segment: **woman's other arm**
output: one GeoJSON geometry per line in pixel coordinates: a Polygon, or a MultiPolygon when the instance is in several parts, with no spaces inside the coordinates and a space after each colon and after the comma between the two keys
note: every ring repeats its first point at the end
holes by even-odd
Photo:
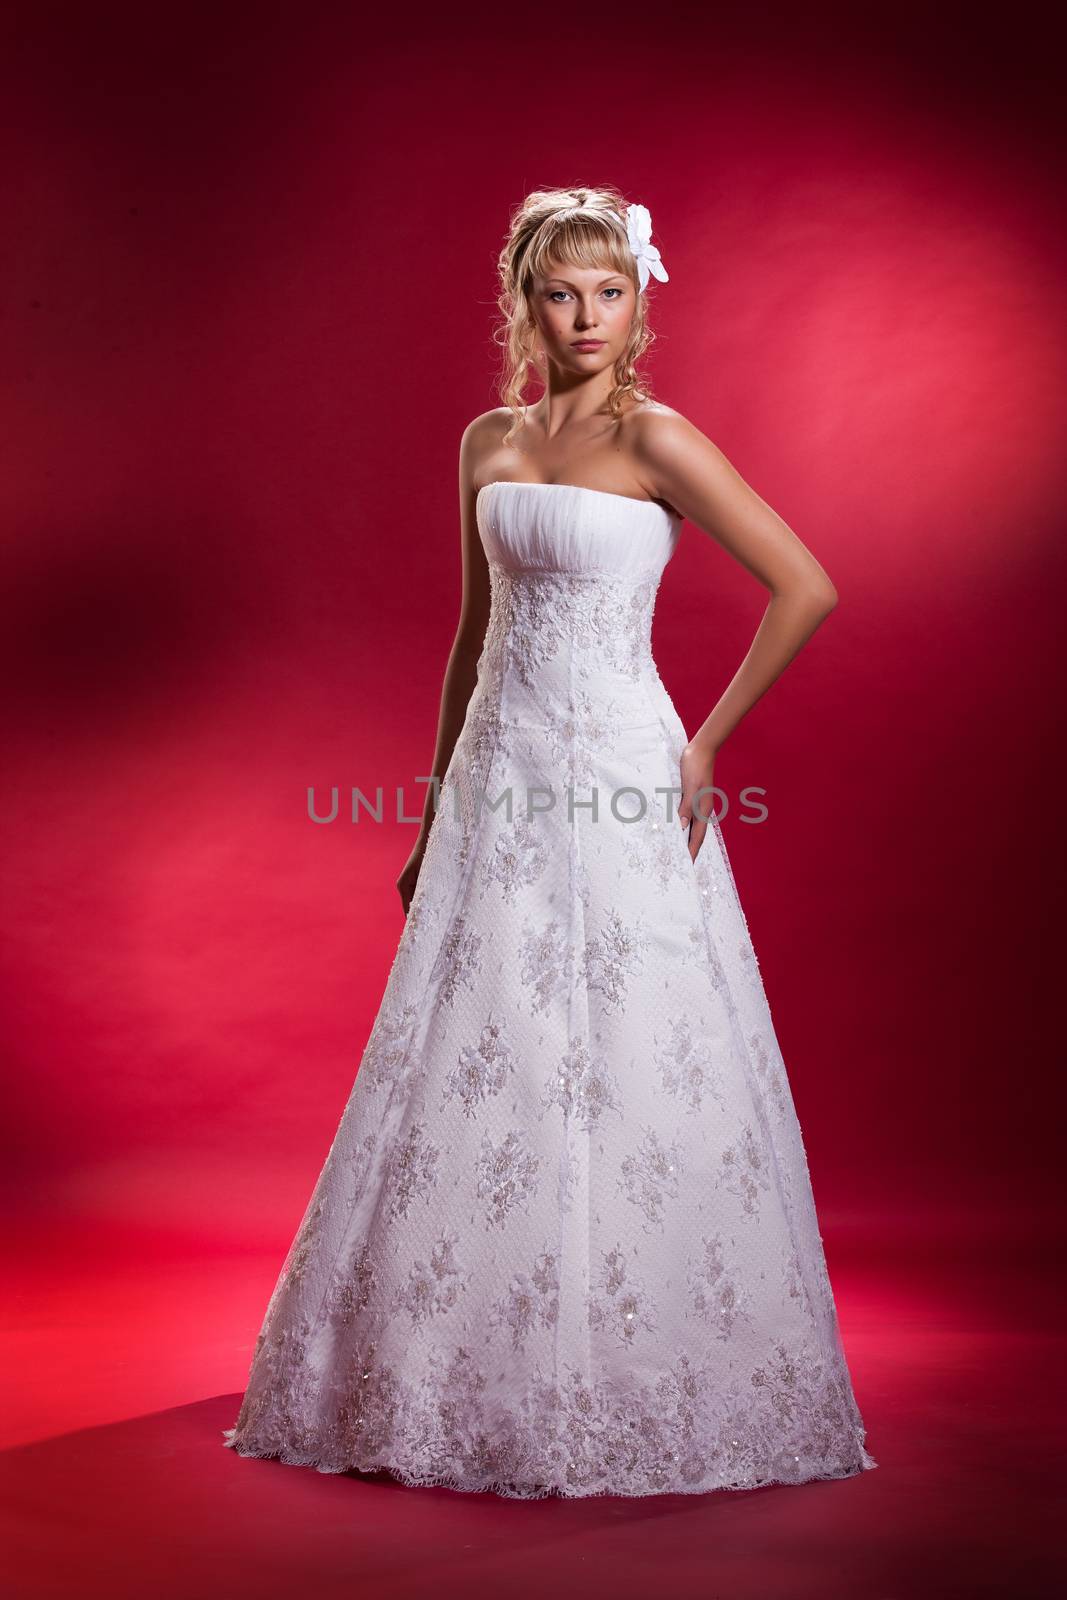
{"type": "Polygon", "coordinates": [[[713,442],[678,412],[663,407],[642,417],[632,437],[633,456],[651,494],[662,499],[715,540],[763,584],[771,596],[750,648],[732,679],[687,746],[682,760],[680,825],[691,826],[690,853],[695,857],[705,834],[711,812],[707,798],[693,803],[698,790],[712,785],[715,756],[731,732],[773,684],[836,605],[838,592],[824,569],[782,518],[750,487],[713,442]]]}
{"type": "Polygon", "coordinates": [[[477,665],[484,643],[489,614],[491,593],[488,564],[477,527],[475,468],[489,436],[486,415],[473,420],[465,430],[460,443],[459,478],[462,589],[459,619],[444,674],[435,747],[429,776],[437,780],[437,784],[428,783],[419,832],[411,854],[396,882],[406,915],[411,902],[434,817],[435,790],[442,781],[464,723],[468,705],[477,680],[477,665]]]}

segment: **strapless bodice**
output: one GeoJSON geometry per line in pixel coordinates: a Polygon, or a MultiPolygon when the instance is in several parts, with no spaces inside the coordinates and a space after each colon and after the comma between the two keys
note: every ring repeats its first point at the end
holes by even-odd
{"type": "Polygon", "coordinates": [[[650,651],[654,605],[662,574],[677,545],[683,518],[656,503],[573,485],[502,481],[486,484],[477,497],[478,526],[491,573],[491,611],[470,715],[519,727],[563,730],[567,739],[574,737],[575,722],[596,723],[603,743],[627,728],[657,725],[665,717],[665,695],[650,651]]]}
{"type": "Polygon", "coordinates": [[[512,572],[545,572],[616,575],[661,573],[676,548],[683,518],[655,502],[569,484],[502,481],[486,484],[476,497],[479,532],[490,565],[512,572]]]}

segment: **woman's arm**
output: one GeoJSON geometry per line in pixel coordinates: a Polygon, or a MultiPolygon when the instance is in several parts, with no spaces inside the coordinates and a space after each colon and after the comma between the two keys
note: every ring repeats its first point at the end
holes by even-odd
{"type": "MultiPolygon", "coordinates": [[[[477,678],[477,663],[483,647],[489,614],[491,590],[488,565],[477,527],[475,464],[484,448],[485,416],[470,422],[461,439],[459,469],[462,581],[460,616],[444,674],[439,711],[438,729],[430,776],[442,781],[462,728],[477,678]]],[[[396,883],[407,915],[434,816],[435,785],[428,782],[420,828],[413,850],[396,883]]]]}
{"type": "Polygon", "coordinates": [[[741,720],[774,683],[837,603],[838,594],[827,573],[780,516],[749,486],[721,452],[701,431],[678,413],[666,408],[643,415],[632,436],[633,455],[649,489],[717,541],[770,591],[770,599],[751,646],[729,685],[688,744],[682,766],[681,825],[691,826],[690,849],[694,857],[705,834],[711,808],[710,795],[694,802],[697,789],[712,784],[715,755],[741,720]]]}

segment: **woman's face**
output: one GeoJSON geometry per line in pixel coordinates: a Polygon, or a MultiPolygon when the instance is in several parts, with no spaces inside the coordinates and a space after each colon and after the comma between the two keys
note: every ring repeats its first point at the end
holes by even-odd
{"type": "Polygon", "coordinates": [[[634,286],[630,278],[607,267],[582,267],[551,261],[546,264],[545,275],[535,280],[531,296],[531,309],[540,332],[549,363],[573,373],[589,375],[611,367],[624,350],[636,307],[634,286]]]}

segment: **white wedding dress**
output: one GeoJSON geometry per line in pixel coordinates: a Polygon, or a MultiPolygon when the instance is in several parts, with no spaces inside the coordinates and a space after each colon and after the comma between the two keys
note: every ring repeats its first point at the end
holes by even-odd
{"type": "Polygon", "coordinates": [[[476,687],[446,776],[407,921],[349,1101],[265,1314],[237,1422],[223,1437],[237,1452],[335,1472],[386,1470],[402,1481],[526,1497],[693,1493],[850,1476],[873,1466],[844,1357],[798,1119],[719,825],[712,821],[695,863],[675,813],[685,731],[655,667],[649,642],[658,583],[677,545],[681,520],[656,503],[570,485],[496,482],[478,494],[478,524],[491,569],[492,608],[476,687]]]}

